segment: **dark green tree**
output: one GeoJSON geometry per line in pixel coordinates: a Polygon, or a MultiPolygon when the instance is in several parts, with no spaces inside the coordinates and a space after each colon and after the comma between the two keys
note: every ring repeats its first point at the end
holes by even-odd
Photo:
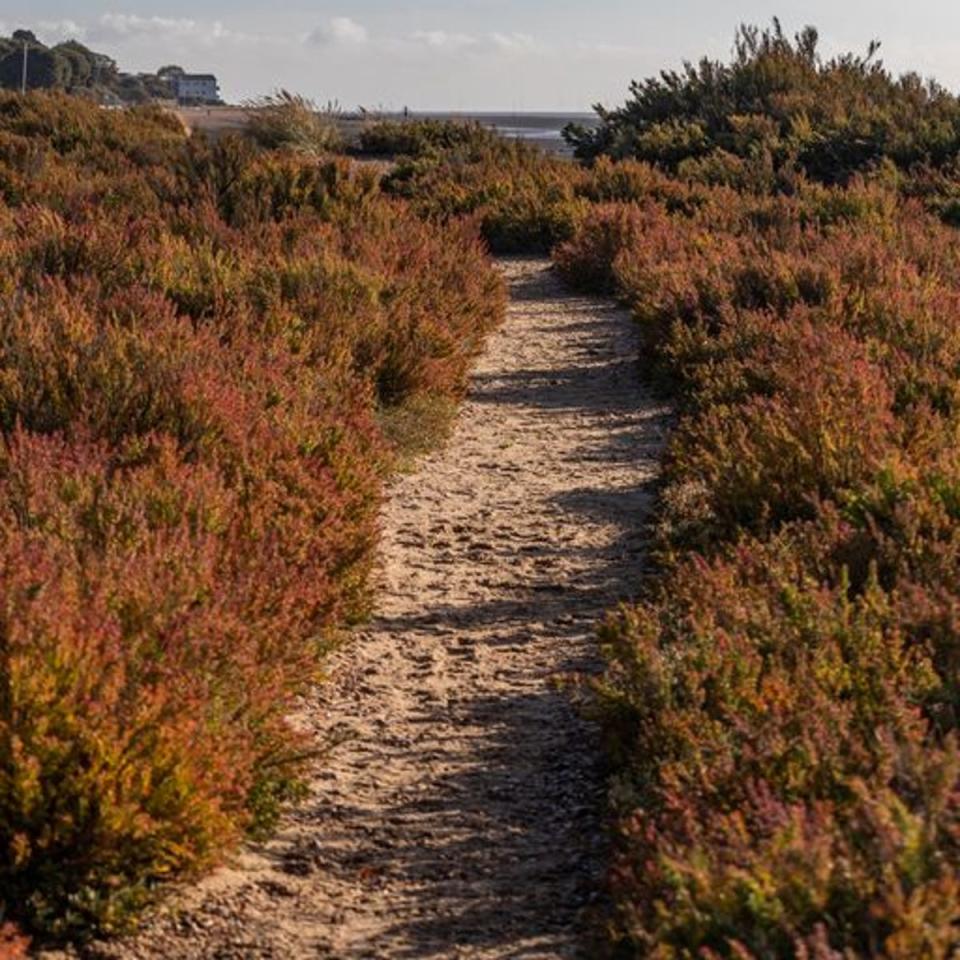
{"type": "MultiPolygon", "coordinates": [[[[27,74],[27,88],[31,90],[46,89],[64,89],[69,86],[72,76],[70,61],[59,54],[40,46],[28,47],[27,74]]],[[[15,49],[0,59],[0,86],[9,89],[20,89],[23,66],[23,50],[15,49]]]]}
{"type": "Polygon", "coordinates": [[[69,61],[71,72],[69,87],[73,89],[90,86],[93,81],[95,66],[95,54],[82,44],[74,40],[70,40],[55,46],[51,51],[69,61]]]}

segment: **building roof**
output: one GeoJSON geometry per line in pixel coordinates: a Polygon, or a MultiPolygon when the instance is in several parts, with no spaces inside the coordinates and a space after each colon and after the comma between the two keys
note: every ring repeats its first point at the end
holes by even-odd
{"type": "Polygon", "coordinates": [[[182,74],[176,75],[176,79],[180,80],[189,81],[217,82],[216,76],[211,74],[182,74]]]}

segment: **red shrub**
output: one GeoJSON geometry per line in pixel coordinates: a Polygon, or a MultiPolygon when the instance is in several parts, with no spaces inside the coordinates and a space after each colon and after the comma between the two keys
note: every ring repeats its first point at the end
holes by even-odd
{"type": "Polygon", "coordinates": [[[302,743],[286,720],[294,695],[319,675],[332,630],[366,613],[381,482],[393,455],[377,425],[382,409],[452,401],[463,391],[470,361],[502,314],[504,289],[470,228],[428,226],[377,192],[375,178],[338,163],[264,154],[235,143],[188,145],[159,115],[115,114],[55,98],[0,99],[0,134],[38,144],[36,163],[22,141],[0,139],[0,189],[16,189],[16,211],[0,210],[0,487],[0,911],[34,933],[61,936],[120,928],[163,880],[208,866],[247,829],[268,824],[296,787],[302,743]]]}
{"type": "Polygon", "coordinates": [[[613,877],[623,955],[732,958],[951,957],[960,947],[960,759],[957,754],[960,582],[956,579],[960,501],[956,448],[960,240],[913,207],[875,185],[854,184],[849,190],[800,188],[793,199],[741,197],[718,217],[704,208],[649,215],[642,232],[614,228],[638,216],[635,208],[599,210],[557,254],[565,273],[610,278],[633,306],[660,374],[678,399],[681,418],[668,457],[660,517],[662,582],[607,623],[602,634],[610,666],[597,692],[616,769],[611,793],[621,824],[613,877]]]}
{"type": "Polygon", "coordinates": [[[869,481],[891,456],[896,437],[891,392],[881,369],[871,363],[862,346],[838,328],[808,326],[802,313],[793,313],[771,333],[781,339],[767,342],[755,352],[752,373],[766,381],[766,392],[750,395],[736,404],[711,406],[697,420],[684,423],[672,446],[667,476],[677,484],[694,483],[703,493],[705,510],[714,534],[731,535],[740,527],[755,528],[762,523],[779,522],[811,512],[817,499],[835,499],[869,481]]]}
{"type": "Polygon", "coordinates": [[[572,239],[558,245],[554,250],[553,259],[560,273],[568,283],[580,289],[605,293],[613,293],[617,287],[614,265],[623,251],[632,250],[657,223],[659,208],[652,206],[645,209],[638,206],[614,205],[596,207],[572,239]]]}
{"type": "Polygon", "coordinates": [[[11,924],[0,925],[0,960],[23,960],[27,959],[30,941],[21,935],[15,926],[11,924]]]}

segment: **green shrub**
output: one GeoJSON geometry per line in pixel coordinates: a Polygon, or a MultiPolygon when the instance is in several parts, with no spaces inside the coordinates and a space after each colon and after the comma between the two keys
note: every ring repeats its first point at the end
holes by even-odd
{"type": "Polygon", "coordinates": [[[407,119],[403,120],[381,120],[365,125],[359,135],[358,149],[361,154],[376,156],[400,156],[418,159],[429,155],[464,149],[474,151],[485,150],[495,146],[499,139],[494,131],[476,122],[447,121],[427,119],[407,119]]]}
{"type": "Polygon", "coordinates": [[[571,125],[565,133],[581,159],[590,160],[603,155],[644,160],[669,170],[737,186],[775,187],[795,169],[816,180],[828,183],[844,182],[856,173],[873,168],[887,158],[904,171],[922,162],[936,167],[952,162],[960,146],[960,101],[943,88],[913,73],[894,79],[876,58],[880,43],[874,42],[863,56],[850,53],[825,60],[820,56],[818,31],[809,26],[791,40],[775,19],[771,29],[743,26],[737,31],[733,60],[723,63],[706,58],[630,85],[629,99],[617,110],[598,109],[600,123],[593,128],[571,125]]]}
{"type": "Polygon", "coordinates": [[[577,194],[577,186],[583,175],[571,164],[548,158],[538,149],[522,142],[495,140],[491,144],[470,145],[402,163],[384,181],[385,192],[408,199],[422,217],[445,219],[475,217],[486,241],[496,253],[548,251],[557,243],[571,237],[587,205],[577,194]]]}
{"type": "Polygon", "coordinates": [[[263,95],[244,104],[248,112],[246,129],[256,142],[267,149],[286,148],[313,155],[323,154],[339,149],[342,145],[342,138],[334,116],[319,109],[316,104],[300,95],[281,89],[272,94],[263,95]]]}

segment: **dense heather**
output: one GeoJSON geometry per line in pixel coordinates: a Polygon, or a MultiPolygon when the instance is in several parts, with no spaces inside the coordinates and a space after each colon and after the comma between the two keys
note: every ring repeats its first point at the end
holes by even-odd
{"type": "Polygon", "coordinates": [[[947,958],[958,948],[960,765],[958,761],[957,544],[960,239],[915,205],[865,185],[849,187],[842,215],[822,219],[822,193],[787,199],[719,196],[716,210],[672,216],[658,204],[599,207],[574,240],[557,251],[558,266],[570,278],[593,278],[602,262],[618,292],[634,306],[656,375],[682,412],[665,464],[657,542],[662,575],[640,603],[610,615],[601,636],[610,667],[597,693],[617,771],[610,787],[621,839],[611,879],[620,904],[617,935],[639,956],[947,958]]]}
{"type": "MultiPolygon", "coordinates": [[[[609,670],[595,691],[615,769],[610,794],[620,840],[610,879],[619,905],[614,938],[627,956],[757,958],[948,958],[960,948],[960,689],[957,653],[960,383],[960,237],[931,213],[943,211],[918,184],[931,182],[930,167],[896,170],[901,158],[891,149],[859,176],[840,164],[821,186],[795,171],[791,182],[711,183],[689,165],[672,175],[673,191],[664,191],[661,172],[636,163],[595,168],[594,176],[621,186],[579,222],[575,236],[554,251],[558,270],[574,284],[615,292],[632,306],[645,342],[645,367],[677,404],[680,416],[666,460],[656,539],[660,573],[639,602],[613,612],[600,632],[609,670]]],[[[763,47],[742,61],[755,76],[772,67],[763,47]]],[[[885,75],[859,65],[874,86],[897,90],[885,75]]],[[[939,189],[950,189],[952,157],[939,171],[939,189]]]]}
{"type": "Polygon", "coordinates": [[[302,742],[285,721],[292,694],[320,675],[336,626],[364,615],[382,477],[398,453],[380,425],[445,409],[462,391],[469,362],[503,312],[503,288],[469,227],[430,227],[379,193],[376,178],[340,160],[316,160],[294,152],[263,152],[246,140],[187,141],[177,123],[154,111],[108,112],[67,97],[0,98],[0,659],[0,914],[32,932],[56,936],[119,928],[159,881],[205,867],[247,831],[268,827],[282,800],[296,793],[299,762],[318,745],[302,742]]]}
{"type": "Polygon", "coordinates": [[[608,672],[593,688],[612,763],[610,802],[618,839],[610,880],[617,904],[611,937],[617,955],[670,958],[949,958],[960,949],[960,708],[957,653],[960,383],[960,240],[954,230],[959,107],[953,95],[910,77],[894,80],[871,54],[821,62],[812,30],[791,41],[774,31],[742,30],[732,64],[703,64],[634,85],[631,101],[590,135],[573,133],[589,166],[564,166],[518,146],[483,148],[402,164],[390,184],[432,215],[472,214],[493,245],[553,248],[557,269],[573,286],[615,294],[632,307],[644,341],[643,370],[673,400],[679,415],[664,467],[654,554],[658,575],[638,587],[639,599],[612,613],[600,631],[608,672]]]}
{"type": "Polygon", "coordinates": [[[610,950],[623,957],[815,960],[953,958],[960,949],[960,578],[960,262],[957,98],[914,77],[892,78],[871,52],[822,62],[813,30],[790,41],[776,28],[741,31],[731,64],[704,63],[634,85],[624,108],[603,114],[597,133],[571,131],[586,165],[567,164],[478,132],[386,127],[367,133],[369,149],[408,154],[382,183],[342,162],[258,150],[245,141],[191,142],[157,113],[106,114],[59,99],[0,100],[0,464],[3,607],[0,635],[0,846],[0,882],[8,916],[32,930],[113,929],[161,878],[200,869],[246,830],[263,826],[295,788],[299,744],[282,719],[291,693],[318,672],[333,626],[363,615],[380,479],[394,455],[382,427],[458,396],[469,364],[503,305],[477,236],[495,250],[552,250],[557,271],[571,285],[617,296],[632,308],[643,340],[642,370],[677,408],[653,534],[655,571],[600,628],[606,675],[585,683],[606,732],[615,845],[610,950]]]}

